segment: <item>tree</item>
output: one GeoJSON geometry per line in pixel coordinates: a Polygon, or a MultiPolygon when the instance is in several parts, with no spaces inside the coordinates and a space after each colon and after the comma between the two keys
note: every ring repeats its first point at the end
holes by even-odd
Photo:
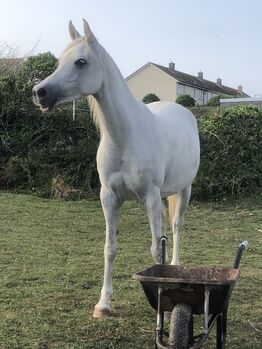
{"type": "Polygon", "coordinates": [[[176,100],[176,103],[183,105],[185,107],[194,107],[196,103],[194,98],[189,95],[181,95],[183,96],[178,96],[176,100]]]}
{"type": "Polygon", "coordinates": [[[17,76],[17,87],[18,91],[22,93],[24,98],[24,92],[26,95],[26,97],[30,98],[30,103],[31,101],[32,91],[32,87],[38,82],[44,79],[48,76],[53,73],[57,65],[57,59],[52,53],[48,52],[47,53],[37,54],[39,55],[29,57],[24,63],[19,70],[17,76]]]}
{"type": "Polygon", "coordinates": [[[160,101],[160,98],[154,94],[152,93],[147,94],[143,99],[143,102],[146,104],[154,102],[160,101]]]}
{"type": "Polygon", "coordinates": [[[18,69],[18,68],[23,60],[22,58],[16,58],[17,56],[17,48],[14,48],[10,46],[5,42],[0,42],[0,74],[2,74],[7,71],[18,69]]]}

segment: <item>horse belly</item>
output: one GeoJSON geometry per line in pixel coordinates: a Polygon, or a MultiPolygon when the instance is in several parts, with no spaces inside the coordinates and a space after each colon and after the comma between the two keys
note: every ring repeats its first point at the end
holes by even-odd
{"type": "Polygon", "coordinates": [[[175,170],[173,173],[174,174],[167,177],[160,190],[161,192],[161,197],[164,198],[170,195],[177,193],[181,191],[185,188],[191,185],[195,177],[195,175],[188,175],[185,173],[182,175],[177,174],[175,170]]]}
{"type": "Polygon", "coordinates": [[[165,179],[161,188],[161,193],[162,197],[179,192],[185,188],[191,185],[195,178],[199,167],[199,148],[196,143],[196,147],[188,147],[185,151],[185,149],[174,152],[174,156],[169,158],[167,164],[165,172],[165,179]]]}

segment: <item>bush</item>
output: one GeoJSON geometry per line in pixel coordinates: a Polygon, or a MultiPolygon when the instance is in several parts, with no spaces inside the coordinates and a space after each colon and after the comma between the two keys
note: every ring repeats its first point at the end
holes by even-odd
{"type": "Polygon", "coordinates": [[[209,99],[209,100],[206,104],[206,106],[220,106],[220,99],[234,98],[231,96],[220,94],[218,95],[217,95],[209,99]]]}
{"type": "Polygon", "coordinates": [[[226,197],[238,197],[242,194],[247,193],[256,193],[260,190],[261,192],[262,179],[261,175],[262,171],[262,154],[261,150],[262,130],[262,109],[255,106],[246,106],[210,108],[193,108],[192,111],[198,118],[201,148],[201,159],[200,168],[193,189],[194,194],[196,198],[205,199],[220,199],[226,197]],[[203,110],[206,111],[205,115],[203,110]]]}
{"type": "Polygon", "coordinates": [[[183,105],[185,107],[194,107],[196,103],[194,98],[189,95],[181,95],[183,96],[178,96],[176,100],[176,103],[183,105]]]}
{"type": "Polygon", "coordinates": [[[55,69],[57,61],[53,55],[48,53],[31,57],[26,61],[19,71],[10,71],[0,76],[0,188],[7,190],[18,190],[33,191],[40,195],[68,198],[76,196],[76,191],[87,196],[97,192],[99,182],[96,170],[96,151],[99,138],[90,116],[89,108],[86,100],[77,100],[76,120],[72,121],[72,105],[68,104],[58,108],[44,116],[32,102],[32,87],[38,79],[43,79],[55,69]]]}
{"type": "Polygon", "coordinates": [[[147,95],[143,98],[143,102],[146,104],[154,102],[160,101],[159,97],[152,93],[151,93],[147,95]]]}

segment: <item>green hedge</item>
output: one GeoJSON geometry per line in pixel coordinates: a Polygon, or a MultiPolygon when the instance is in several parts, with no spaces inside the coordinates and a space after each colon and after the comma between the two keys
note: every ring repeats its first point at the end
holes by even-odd
{"type": "Polygon", "coordinates": [[[182,96],[178,96],[176,100],[176,103],[183,105],[185,107],[194,107],[196,105],[196,101],[195,100],[192,96],[188,95],[180,95],[182,96]]]}
{"type": "Polygon", "coordinates": [[[148,94],[143,98],[143,103],[148,104],[154,102],[160,101],[159,97],[152,93],[148,94]]]}
{"type": "MultiPolygon", "coordinates": [[[[65,198],[92,197],[98,193],[99,185],[95,158],[99,139],[87,111],[80,112],[75,122],[72,121],[71,108],[58,109],[47,117],[36,114],[31,121],[29,115],[16,121],[15,129],[9,131],[12,142],[9,143],[10,151],[2,162],[0,173],[0,184],[3,189],[29,190],[41,195],[65,198]],[[23,128],[21,122],[28,127],[23,128]],[[31,124],[31,128],[27,125],[31,124]]],[[[201,147],[201,162],[199,172],[193,186],[193,197],[197,199],[208,200],[222,199],[226,197],[236,198],[244,194],[256,193],[261,190],[262,176],[262,109],[252,106],[240,106],[228,108],[193,108],[193,112],[197,117],[199,126],[201,147]]]]}
{"type": "MultiPolygon", "coordinates": [[[[53,112],[43,116],[33,104],[31,94],[32,87],[37,79],[42,79],[53,71],[56,65],[56,58],[49,53],[29,58],[20,70],[0,74],[0,188],[5,190],[32,191],[39,195],[63,198],[93,197],[98,194],[99,183],[96,167],[96,151],[100,140],[91,118],[87,103],[84,99],[77,102],[76,121],[72,120],[72,104],[56,108],[53,112]]],[[[252,106],[227,107],[200,107],[191,109],[196,116],[199,124],[201,147],[201,162],[200,169],[193,187],[193,196],[198,199],[220,199],[226,197],[237,197],[245,193],[255,193],[261,189],[262,157],[262,109],[252,106]]]]}
{"type": "Polygon", "coordinates": [[[58,108],[53,112],[44,117],[41,113],[23,115],[19,115],[19,120],[16,120],[16,127],[9,130],[8,149],[5,149],[5,156],[1,158],[0,167],[0,188],[7,190],[30,191],[42,196],[49,196],[65,198],[82,197],[92,196],[96,193],[99,186],[95,160],[98,141],[99,138],[89,114],[88,106],[86,101],[85,108],[76,111],[76,120],[72,121],[72,106],[58,108]]]}
{"type": "Polygon", "coordinates": [[[262,176],[262,109],[255,106],[238,106],[226,108],[224,107],[210,108],[192,108],[192,111],[196,116],[198,120],[201,146],[201,162],[199,172],[195,181],[193,193],[196,198],[205,199],[219,199],[227,197],[238,197],[243,194],[248,193],[248,194],[261,192],[262,176]]]}
{"type": "Polygon", "coordinates": [[[206,104],[206,106],[220,106],[220,99],[225,99],[234,98],[234,97],[222,94],[219,94],[215,96],[211,98],[210,98],[206,104]]]}
{"type": "Polygon", "coordinates": [[[56,66],[56,58],[49,53],[29,58],[19,70],[11,70],[0,75],[0,189],[35,192],[39,195],[66,198],[85,196],[92,196],[96,193],[99,186],[95,160],[97,146],[99,139],[96,129],[91,119],[88,105],[86,99],[77,101],[76,120],[72,121],[72,103],[57,108],[51,113],[43,115],[32,102],[32,87],[36,81],[52,73],[56,66]]]}

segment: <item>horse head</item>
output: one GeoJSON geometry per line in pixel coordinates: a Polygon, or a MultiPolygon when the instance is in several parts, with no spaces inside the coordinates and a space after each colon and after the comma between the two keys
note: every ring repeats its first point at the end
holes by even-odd
{"type": "Polygon", "coordinates": [[[35,104],[44,112],[52,110],[55,106],[63,103],[72,101],[82,96],[94,95],[100,90],[103,80],[103,67],[99,60],[99,50],[100,46],[89,26],[87,22],[83,18],[84,30],[84,36],[82,37],[71,22],[69,22],[69,31],[72,41],[62,54],[59,60],[58,66],[54,73],[38,84],[33,87],[33,99],[35,104]]]}

